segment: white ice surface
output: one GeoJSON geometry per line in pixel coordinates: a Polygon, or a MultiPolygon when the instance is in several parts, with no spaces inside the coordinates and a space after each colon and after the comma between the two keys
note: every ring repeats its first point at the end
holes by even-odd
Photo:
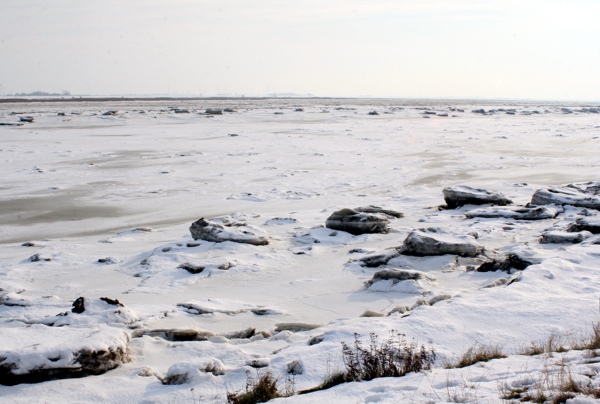
{"type": "MultiPolygon", "coordinates": [[[[0,289],[0,321],[0,350],[34,360],[14,340],[67,354],[76,344],[61,334],[98,330],[98,347],[136,328],[204,330],[222,334],[251,327],[272,333],[278,323],[326,324],[322,328],[296,333],[284,331],[270,338],[260,335],[248,340],[213,339],[209,341],[175,342],[145,336],[129,342],[134,360],[101,376],[0,388],[0,397],[10,402],[180,402],[184,401],[223,402],[227,389],[243,389],[249,362],[267,363],[275,375],[284,377],[288,363],[301,358],[305,373],[294,377],[299,390],[319,385],[330,367],[340,366],[341,342],[374,332],[383,337],[395,329],[423,343],[431,343],[442,358],[455,358],[475,343],[500,345],[509,355],[533,341],[543,341],[552,334],[583,334],[598,318],[600,245],[591,243],[542,245],[537,242],[543,231],[565,229],[584,209],[568,207],[554,219],[526,222],[504,219],[465,219],[466,208],[440,211],[443,187],[464,184],[503,193],[518,205],[527,204],[536,188],[598,180],[600,133],[598,114],[562,114],[560,105],[516,105],[517,111],[539,109],[541,115],[471,114],[471,109],[500,107],[460,105],[465,111],[424,119],[414,104],[391,110],[396,101],[356,100],[252,100],[173,103],[194,111],[229,106],[239,112],[208,118],[200,114],[172,114],[167,103],[110,104],[0,104],[0,122],[19,120],[12,112],[27,112],[36,122],[18,127],[0,126],[0,289]],[[519,283],[483,289],[507,273],[479,273],[466,270],[480,261],[452,256],[393,258],[387,266],[422,271],[436,279],[420,288],[406,284],[367,290],[363,286],[379,268],[363,268],[354,261],[368,253],[399,246],[411,229],[438,227],[455,234],[474,235],[490,254],[517,252],[536,261],[522,273],[519,283]],[[354,236],[322,227],[327,217],[337,209],[367,205],[383,206],[404,212],[404,218],[390,220],[391,233],[354,236]],[[264,229],[269,235],[269,246],[193,241],[187,228],[198,218],[238,220],[264,229]],[[128,309],[124,318],[101,310],[58,328],[39,324],[62,312],[78,297],[119,299],[128,309]],[[419,299],[448,294],[453,298],[414,309],[407,317],[359,318],[367,310],[386,313],[399,306],[411,306],[419,299]],[[156,376],[165,377],[170,370],[192,373],[189,384],[163,385],[156,376]],[[194,315],[177,304],[189,302],[211,303],[212,315],[194,315]],[[177,266],[183,263],[209,264],[201,274],[191,274],[177,266]],[[33,341],[27,327],[49,327],[46,339],[33,341]],[[222,364],[224,375],[192,371],[210,363],[222,364]],[[269,315],[256,315],[250,308],[271,308],[269,315]],[[120,110],[116,116],[100,116],[107,108],[120,110]],[[318,345],[307,344],[315,335],[324,337],[318,345]],[[232,263],[228,270],[217,269],[221,262],[232,263]],[[300,104],[305,112],[293,112],[300,104]],[[376,108],[378,116],[367,115],[376,108]]],[[[462,370],[444,370],[441,359],[429,373],[343,385],[330,390],[283,400],[293,402],[449,402],[451,393],[470,394],[471,401],[500,402],[499,385],[543,376],[543,367],[559,358],[515,356],[462,370]]],[[[599,370],[581,354],[567,353],[565,359],[576,373],[599,370]]],[[[428,106],[438,112],[449,111],[446,104],[428,106]]]]}

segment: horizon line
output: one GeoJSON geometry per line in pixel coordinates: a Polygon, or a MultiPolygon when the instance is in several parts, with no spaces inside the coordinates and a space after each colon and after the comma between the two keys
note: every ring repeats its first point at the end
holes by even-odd
{"type": "Polygon", "coordinates": [[[71,102],[105,102],[128,101],[200,101],[204,100],[213,101],[258,100],[329,100],[383,100],[424,101],[485,102],[523,102],[532,103],[536,102],[547,103],[600,103],[600,100],[580,99],[547,99],[525,98],[508,98],[500,97],[496,98],[478,97],[391,97],[369,96],[328,96],[306,95],[292,95],[288,93],[282,93],[281,97],[274,94],[259,96],[227,95],[201,96],[193,95],[189,96],[141,95],[71,95],[67,96],[45,95],[36,96],[26,95],[19,96],[13,95],[6,95],[0,96],[0,103],[20,103],[37,102],[48,103],[71,102]]]}

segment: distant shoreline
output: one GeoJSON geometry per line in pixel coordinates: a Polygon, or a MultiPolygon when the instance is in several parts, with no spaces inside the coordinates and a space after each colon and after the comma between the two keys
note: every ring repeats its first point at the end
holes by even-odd
{"type": "MultiPolygon", "coordinates": [[[[43,102],[47,103],[66,102],[105,102],[128,101],[198,101],[207,100],[211,101],[218,100],[256,100],[279,99],[287,99],[284,97],[280,98],[276,97],[197,97],[71,97],[67,98],[45,97],[36,98],[18,97],[14,97],[12,98],[0,98],[0,103],[20,103],[43,102]]],[[[298,99],[315,99],[322,98],[327,99],[324,97],[307,97],[298,99]]]]}
{"type": "Polygon", "coordinates": [[[476,104],[505,105],[509,104],[520,105],[534,104],[541,105],[568,105],[593,106],[600,105],[600,101],[585,101],[541,100],[481,99],[477,98],[467,99],[425,98],[384,98],[344,97],[322,97],[318,96],[310,97],[215,97],[142,97],[140,96],[124,97],[77,97],[73,96],[60,98],[51,96],[38,98],[18,97],[4,98],[0,97],[0,104],[19,103],[17,104],[34,103],[69,103],[92,102],[150,102],[155,101],[159,102],[170,101],[267,101],[271,100],[286,101],[295,101],[300,102],[304,100],[342,101],[359,100],[363,102],[367,101],[378,102],[385,101],[403,104],[416,105],[432,103],[463,104],[476,104]]]}

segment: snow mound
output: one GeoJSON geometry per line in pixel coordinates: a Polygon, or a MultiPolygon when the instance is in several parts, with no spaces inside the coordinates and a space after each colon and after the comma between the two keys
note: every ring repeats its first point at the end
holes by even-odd
{"type": "Polygon", "coordinates": [[[333,230],[319,226],[309,229],[303,229],[295,232],[294,237],[294,241],[298,243],[307,245],[318,244],[321,246],[331,246],[347,244],[353,242],[354,237],[349,232],[333,230]]]}
{"type": "Polygon", "coordinates": [[[225,366],[219,359],[213,358],[203,358],[191,362],[174,364],[168,369],[167,373],[162,382],[167,385],[175,385],[198,382],[201,380],[201,373],[210,373],[216,376],[225,374],[225,366]]]}
{"type": "Polygon", "coordinates": [[[129,361],[128,345],[130,338],[128,333],[120,329],[101,324],[94,327],[49,327],[37,324],[26,327],[18,326],[4,327],[2,332],[4,339],[3,347],[0,351],[0,384],[11,385],[23,383],[34,383],[57,379],[80,377],[101,374],[129,361]]]}
{"type": "Polygon", "coordinates": [[[366,289],[373,292],[398,292],[412,294],[422,294],[431,290],[431,283],[436,279],[432,276],[428,275],[423,272],[414,270],[387,269],[376,272],[373,276],[372,279],[365,283],[366,289]]]}
{"type": "Polygon", "coordinates": [[[504,218],[516,220],[542,220],[555,218],[559,213],[556,209],[543,206],[538,207],[495,207],[475,209],[469,211],[464,214],[468,218],[504,218]]]}
{"type": "Polygon", "coordinates": [[[257,315],[271,315],[282,314],[281,311],[262,306],[250,304],[232,300],[222,299],[205,299],[203,300],[196,300],[183,303],[178,303],[178,306],[186,309],[189,313],[199,315],[221,313],[221,314],[234,315],[242,313],[250,312],[257,315]]]}
{"type": "Polygon", "coordinates": [[[125,325],[130,326],[140,320],[135,312],[118,301],[105,297],[97,299],[92,299],[80,297],[73,304],[72,309],[54,316],[40,318],[35,316],[26,316],[28,323],[38,323],[56,327],[70,326],[83,327],[94,327],[102,324],[117,325],[125,325]]]}

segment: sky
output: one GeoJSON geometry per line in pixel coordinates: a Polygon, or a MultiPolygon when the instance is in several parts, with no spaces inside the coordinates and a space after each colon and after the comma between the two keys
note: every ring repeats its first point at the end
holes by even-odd
{"type": "Polygon", "coordinates": [[[210,0],[0,0],[0,94],[37,91],[56,92],[68,91],[74,95],[132,95],[209,96],[217,95],[260,96],[276,93],[310,94],[314,96],[428,98],[490,98],[600,101],[600,0],[300,0],[210,0]]]}

